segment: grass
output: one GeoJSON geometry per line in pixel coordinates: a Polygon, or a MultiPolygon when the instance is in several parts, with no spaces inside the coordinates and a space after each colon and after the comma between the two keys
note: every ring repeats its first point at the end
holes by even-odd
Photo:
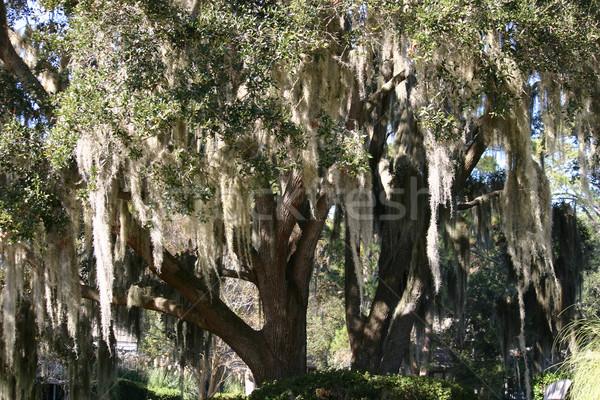
{"type": "MultiPolygon", "coordinates": [[[[173,371],[162,368],[155,368],[143,371],[120,371],[120,375],[119,382],[116,388],[116,398],[125,400],[148,399],[163,400],[180,399],[181,395],[179,383],[179,375],[177,371],[173,371]]],[[[184,400],[198,399],[197,387],[192,377],[186,374],[184,377],[184,400]]]]}
{"type": "Polygon", "coordinates": [[[574,332],[572,336],[564,335],[562,339],[565,342],[574,337],[576,347],[565,364],[573,370],[573,382],[569,392],[572,399],[581,400],[597,400],[600,392],[600,318],[596,317],[577,321],[570,325],[570,329],[574,332]]]}

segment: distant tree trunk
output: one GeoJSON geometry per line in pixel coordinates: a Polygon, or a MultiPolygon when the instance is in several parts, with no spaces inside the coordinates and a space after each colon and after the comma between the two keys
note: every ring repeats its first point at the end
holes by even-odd
{"type": "MultiPolygon", "coordinates": [[[[348,232],[345,259],[345,290],[347,325],[352,353],[352,368],[383,372],[397,372],[410,342],[410,334],[414,320],[409,317],[419,304],[421,292],[410,286],[416,283],[415,275],[427,275],[419,271],[428,269],[423,242],[428,224],[425,159],[422,136],[409,104],[410,91],[415,82],[412,76],[402,81],[402,98],[397,99],[394,89],[387,92],[373,111],[369,149],[375,202],[374,221],[380,240],[380,254],[378,262],[378,277],[377,288],[368,314],[364,315],[361,309],[360,283],[355,271],[354,261],[349,247],[348,232]],[[395,153],[392,164],[386,160],[387,134],[390,122],[395,132],[393,146],[395,153]],[[400,109],[397,121],[389,121],[389,106],[392,102],[400,109]],[[392,343],[399,346],[393,350],[396,358],[384,357],[392,343]],[[381,173],[388,173],[393,177],[391,182],[384,182],[381,173]],[[397,309],[402,298],[402,310],[397,309]]],[[[390,79],[393,72],[388,71],[385,78],[390,79]]]]}
{"type": "Polygon", "coordinates": [[[390,372],[397,373],[405,361],[410,349],[410,336],[416,317],[415,312],[418,308],[429,277],[429,268],[425,254],[424,237],[424,229],[419,237],[411,237],[419,230],[411,232],[404,231],[405,235],[392,234],[382,235],[381,255],[379,260],[378,285],[368,316],[355,317],[355,309],[352,305],[357,286],[357,282],[351,260],[346,257],[346,296],[347,313],[349,324],[348,329],[353,357],[351,366],[355,369],[363,369],[383,373],[390,372]],[[395,236],[397,241],[389,240],[390,236],[395,236]]]}
{"type": "MultiPolygon", "coordinates": [[[[415,76],[408,76],[400,85],[399,91],[389,91],[372,111],[370,133],[368,143],[375,201],[374,220],[380,243],[377,277],[377,286],[369,312],[365,315],[361,309],[360,283],[356,273],[350,245],[347,238],[345,258],[345,292],[347,325],[352,353],[352,368],[384,373],[396,373],[402,370],[412,373],[409,361],[412,330],[417,318],[417,312],[426,291],[431,285],[431,275],[426,246],[426,236],[430,221],[429,199],[427,182],[428,174],[424,136],[414,114],[418,108],[410,97],[417,83],[415,76]],[[389,162],[386,151],[390,126],[395,133],[392,144],[393,157],[389,162]],[[397,108],[395,118],[390,118],[389,106],[397,108]],[[384,173],[392,177],[387,182],[384,173]]],[[[459,164],[452,191],[455,195],[464,184],[487,146],[484,135],[475,131],[472,135],[474,139],[459,164]]]]}

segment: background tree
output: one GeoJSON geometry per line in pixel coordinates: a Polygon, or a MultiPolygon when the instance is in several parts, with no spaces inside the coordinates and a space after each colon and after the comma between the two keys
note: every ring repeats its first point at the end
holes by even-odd
{"type": "MultiPolygon", "coordinates": [[[[347,322],[356,367],[395,372],[404,365],[404,371],[411,371],[408,354],[412,330],[421,301],[434,298],[442,283],[438,249],[438,233],[443,232],[452,242],[456,257],[455,304],[462,308],[470,250],[467,233],[455,210],[484,205],[494,198],[499,199],[502,228],[516,281],[516,302],[522,326],[525,320],[525,294],[530,288],[544,309],[544,316],[551,321],[561,310],[561,288],[558,284],[551,248],[551,203],[548,183],[531,150],[531,136],[542,134],[547,149],[562,135],[573,137],[582,131],[586,141],[594,143],[595,131],[588,124],[597,118],[589,96],[598,89],[594,80],[597,27],[597,9],[573,3],[551,2],[542,7],[535,3],[425,2],[396,7],[395,13],[383,13],[379,7],[366,7],[364,24],[357,28],[367,31],[397,23],[400,35],[378,37],[377,67],[372,70],[374,79],[387,82],[405,65],[415,70],[381,101],[380,106],[371,108],[368,101],[356,101],[356,114],[365,131],[373,184],[374,220],[381,246],[378,274],[379,283],[369,311],[363,310],[360,299],[360,285],[352,242],[347,243],[346,286],[347,322]],[[490,143],[497,143],[506,158],[506,181],[501,190],[466,199],[460,195],[467,178],[490,143]],[[386,155],[388,141],[392,141],[392,152],[386,155]],[[573,20],[588,21],[574,27],[573,20]]],[[[489,231],[490,218],[479,218],[478,231],[489,231]]],[[[520,333],[520,348],[525,349],[525,337],[520,333]]],[[[556,333],[556,320],[549,328],[556,333]]]]}

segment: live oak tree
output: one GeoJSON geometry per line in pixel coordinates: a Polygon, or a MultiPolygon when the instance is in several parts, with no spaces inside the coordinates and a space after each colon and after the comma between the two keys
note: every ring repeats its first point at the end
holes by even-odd
{"type": "MultiPolygon", "coordinates": [[[[561,326],[556,317],[568,305],[556,274],[551,245],[551,196],[544,169],[544,159],[561,139],[580,142],[580,160],[589,167],[597,132],[597,106],[591,101],[597,92],[598,10],[594,5],[571,2],[431,2],[425,1],[387,7],[366,7],[362,28],[372,39],[365,48],[379,46],[370,72],[376,82],[387,82],[377,92],[381,99],[375,107],[361,95],[359,83],[349,110],[346,128],[365,130],[372,184],[373,219],[381,246],[376,294],[367,302],[363,301],[356,243],[347,242],[346,293],[347,324],[354,356],[353,367],[390,372],[411,371],[409,348],[412,330],[426,301],[431,301],[444,282],[439,263],[438,238],[442,235],[455,254],[456,270],[453,275],[455,314],[461,319],[470,250],[468,233],[458,211],[479,207],[479,232],[489,229],[491,209],[500,214],[512,271],[518,282],[515,301],[517,309],[515,326],[524,326],[526,293],[533,293],[553,334],[561,326]],[[506,181],[502,189],[464,200],[461,192],[469,175],[490,144],[504,152],[506,160],[506,181]],[[543,139],[541,160],[534,160],[531,145],[533,135],[543,139]],[[393,32],[379,31],[395,25],[393,32]]],[[[527,347],[522,330],[518,337],[522,351],[527,347]]]]}
{"type": "Polygon", "coordinates": [[[39,333],[65,327],[65,340],[76,354],[84,348],[90,311],[80,306],[79,297],[99,303],[101,340],[109,344],[115,305],[160,311],[220,336],[248,364],[258,382],[303,373],[306,365],[306,308],[315,247],[332,206],[345,216],[346,266],[345,280],[346,318],[355,367],[397,372],[404,365],[418,306],[446,283],[439,269],[438,233],[444,231],[456,250],[458,308],[467,277],[469,244],[456,209],[482,206],[495,197],[502,216],[507,246],[518,281],[518,300],[522,311],[525,292],[532,286],[549,319],[560,309],[560,288],[555,275],[550,244],[550,198],[543,168],[531,157],[530,135],[541,134],[549,150],[557,138],[574,135],[580,140],[583,161],[595,143],[599,107],[591,101],[598,93],[598,10],[594,4],[570,2],[411,1],[407,2],[269,1],[90,1],[41,2],[48,12],[31,12],[23,2],[3,2],[0,8],[1,110],[0,225],[2,239],[4,375],[13,377],[9,390],[26,389],[32,372],[14,352],[27,348],[18,325],[34,319],[39,333]],[[490,143],[501,144],[507,155],[507,179],[503,190],[458,204],[460,190],[490,143]],[[220,295],[220,281],[226,278],[245,279],[257,286],[264,322],[255,330],[231,309],[220,295]],[[373,298],[364,302],[360,261],[375,239],[379,244],[378,285],[373,298]],[[175,220],[184,238],[176,242],[166,235],[175,220]],[[533,99],[542,124],[534,124],[533,99]]]}
{"type": "Polygon", "coordinates": [[[2,4],[2,56],[8,102],[4,115],[3,177],[3,265],[7,275],[3,291],[3,334],[6,344],[6,368],[14,374],[7,395],[26,387],[32,378],[16,362],[16,306],[30,302],[40,333],[48,323],[55,332],[63,323],[75,355],[82,351],[81,340],[89,339],[88,314],[77,299],[81,297],[100,303],[99,327],[104,348],[110,349],[113,305],[143,308],[163,312],[218,335],[231,346],[252,370],[257,382],[305,372],[306,311],[313,252],[336,193],[364,185],[365,157],[358,132],[345,132],[329,115],[337,103],[322,102],[339,94],[335,87],[328,90],[313,78],[327,71],[328,47],[340,52],[348,43],[337,9],[296,5],[126,2],[120,3],[88,2],[64,4],[65,14],[25,18],[25,4],[2,4]],[[254,329],[234,312],[218,294],[222,276],[248,280],[257,286],[264,320],[261,329],[254,329]],[[180,248],[163,235],[176,216],[188,251],[176,255],[167,248],[180,248]],[[29,22],[23,31],[16,26],[23,21],[29,22]],[[329,30],[323,39],[318,35],[319,29],[329,30]],[[297,70],[295,78],[287,70],[297,70]]]}

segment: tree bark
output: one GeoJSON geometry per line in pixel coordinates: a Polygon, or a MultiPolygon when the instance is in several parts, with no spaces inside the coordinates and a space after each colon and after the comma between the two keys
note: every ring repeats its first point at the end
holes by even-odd
{"type": "Polygon", "coordinates": [[[387,373],[397,373],[405,367],[403,372],[412,374],[414,372],[406,369],[407,362],[410,358],[411,332],[417,318],[416,312],[422,299],[429,277],[429,271],[425,248],[425,230],[423,230],[421,236],[417,238],[416,245],[414,249],[407,281],[401,299],[397,304],[392,316],[389,328],[386,334],[380,365],[380,371],[387,373]]]}

